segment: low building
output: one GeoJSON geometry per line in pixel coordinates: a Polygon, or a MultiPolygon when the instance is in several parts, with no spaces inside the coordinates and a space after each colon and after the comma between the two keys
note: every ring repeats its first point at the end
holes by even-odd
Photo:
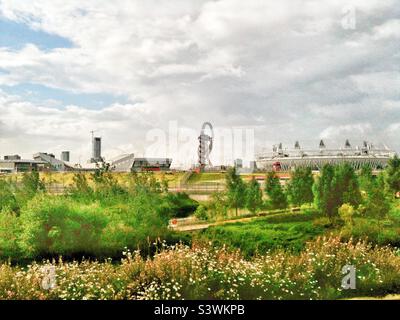
{"type": "Polygon", "coordinates": [[[21,156],[17,155],[5,155],[4,158],[4,160],[21,160],[21,156]]]}
{"type": "Polygon", "coordinates": [[[149,171],[165,171],[169,170],[172,163],[172,159],[168,158],[150,158],[146,157],[140,158],[135,158],[134,154],[126,154],[120,156],[116,158],[111,161],[111,170],[115,172],[129,172],[136,171],[134,172],[149,171]]]}
{"type": "Polygon", "coordinates": [[[48,166],[48,164],[44,161],[35,160],[23,159],[17,159],[13,160],[0,160],[0,173],[12,173],[25,172],[36,171],[34,170],[40,171],[45,170],[48,166]]]}
{"type": "Polygon", "coordinates": [[[170,169],[172,163],[172,159],[170,158],[135,158],[132,166],[131,171],[166,171],[170,169]]]}
{"type": "Polygon", "coordinates": [[[124,154],[112,159],[111,163],[111,167],[114,172],[130,172],[132,171],[132,167],[135,160],[133,152],[132,154],[124,154]]]}
{"type": "Polygon", "coordinates": [[[34,160],[41,161],[47,163],[48,163],[49,167],[50,170],[55,171],[62,171],[60,172],[74,170],[73,166],[66,162],[55,158],[54,154],[48,153],[40,152],[33,155],[34,160]]]}

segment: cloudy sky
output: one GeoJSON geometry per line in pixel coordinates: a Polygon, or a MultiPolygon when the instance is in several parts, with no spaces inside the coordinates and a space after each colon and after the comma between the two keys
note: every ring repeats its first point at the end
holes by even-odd
{"type": "MultiPolygon", "coordinates": [[[[53,152],[57,155],[63,150],[71,150],[73,161],[86,161],[90,156],[90,130],[96,130],[96,134],[103,137],[104,155],[109,158],[124,152],[152,156],[173,156],[175,165],[196,160],[196,135],[203,121],[209,121],[220,130],[254,129],[256,151],[280,142],[291,146],[298,139],[303,146],[317,146],[320,138],[341,146],[346,138],[355,143],[365,140],[385,144],[400,152],[400,4],[400,0],[251,0],[247,1],[237,0],[84,0],[0,0],[0,155],[17,153],[29,158],[37,151],[53,152]],[[180,133],[186,130],[191,134],[178,136],[178,145],[187,143],[185,149],[148,147],[153,136],[163,132],[171,136],[170,128],[177,126],[180,133]]],[[[228,162],[237,155],[225,155],[223,159],[215,159],[214,162],[228,162]]]]}

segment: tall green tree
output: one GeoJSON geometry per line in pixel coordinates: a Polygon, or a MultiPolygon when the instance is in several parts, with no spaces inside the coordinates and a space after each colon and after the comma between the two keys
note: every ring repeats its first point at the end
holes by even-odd
{"type": "Polygon", "coordinates": [[[314,197],[312,188],[314,181],[311,168],[307,167],[300,167],[296,168],[292,175],[292,176],[287,188],[288,199],[292,205],[299,206],[305,203],[309,203],[313,202],[314,197]]]}
{"type": "Polygon", "coordinates": [[[352,205],[353,207],[357,207],[361,202],[361,195],[357,176],[353,167],[350,164],[346,163],[335,167],[335,174],[333,183],[334,185],[334,191],[338,200],[338,207],[345,203],[352,205]]]}
{"type": "Polygon", "coordinates": [[[390,209],[390,203],[387,197],[386,197],[384,176],[381,173],[376,179],[372,180],[367,191],[367,195],[364,201],[365,209],[367,215],[373,217],[377,218],[380,220],[384,219],[387,215],[390,209]]]}
{"type": "Polygon", "coordinates": [[[389,160],[388,165],[386,169],[386,184],[388,189],[392,194],[393,195],[399,191],[400,191],[400,158],[396,155],[391,159],[389,160]]]}
{"type": "Polygon", "coordinates": [[[366,165],[364,165],[361,169],[360,171],[358,181],[359,179],[359,185],[361,190],[367,193],[369,189],[370,188],[374,178],[372,174],[372,169],[370,166],[366,165]]]}
{"type": "Polygon", "coordinates": [[[237,217],[238,213],[238,209],[245,207],[246,195],[246,186],[239,174],[237,174],[235,167],[231,167],[233,168],[228,169],[226,176],[226,181],[227,191],[226,193],[228,202],[230,207],[235,209],[236,215],[237,217]]]}
{"type": "Polygon", "coordinates": [[[317,208],[322,212],[327,215],[330,220],[333,220],[337,213],[337,200],[334,193],[333,182],[335,174],[334,166],[328,164],[324,165],[320,173],[320,175],[317,179],[313,187],[314,197],[315,195],[314,201],[317,208]]]}
{"type": "Polygon", "coordinates": [[[265,191],[269,199],[268,200],[269,205],[274,209],[282,209],[287,208],[288,204],[287,197],[280,183],[279,177],[277,176],[275,172],[269,172],[266,177],[265,186],[265,191]]]}
{"type": "Polygon", "coordinates": [[[259,210],[263,203],[263,196],[262,191],[259,184],[257,180],[253,177],[249,183],[248,184],[246,191],[246,207],[252,214],[256,213],[258,209],[259,210]]]}
{"type": "Polygon", "coordinates": [[[354,207],[358,207],[362,200],[357,177],[353,168],[349,164],[345,164],[337,166],[333,166],[328,164],[322,168],[320,177],[318,179],[314,187],[315,203],[318,209],[327,215],[330,220],[334,220],[338,215],[338,211],[339,207],[346,203],[354,207]]]}

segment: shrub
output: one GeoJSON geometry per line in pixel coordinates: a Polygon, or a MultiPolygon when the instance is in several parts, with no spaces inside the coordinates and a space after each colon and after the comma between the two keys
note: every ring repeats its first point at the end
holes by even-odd
{"type": "Polygon", "coordinates": [[[15,196],[9,183],[3,180],[0,180],[0,211],[4,209],[8,209],[12,211],[16,212],[19,208],[16,197],[15,196]]]}
{"type": "Polygon", "coordinates": [[[207,208],[205,206],[201,205],[199,205],[196,210],[195,213],[195,217],[199,219],[200,220],[208,220],[207,208]]]}
{"type": "Polygon", "coordinates": [[[107,224],[107,218],[101,213],[101,209],[97,204],[87,205],[77,204],[70,200],[61,197],[39,196],[32,199],[21,212],[20,220],[22,231],[20,238],[20,246],[22,250],[27,257],[34,257],[40,255],[56,254],[69,255],[76,253],[92,253],[98,251],[101,231],[107,224]]]}
{"type": "Polygon", "coordinates": [[[5,257],[10,258],[14,260],[20,257],[21,253],[18,244],[18,237],[21,231],[18,218],[14,212],[3,209],[0,213],[0,257],[5,257]]]}
{"type": "Polygon", "coordinates": [[[209,210],[212,217],[213,218],[226,218],[228,215],[228,207],[229,209],[228,201],[224,193],[220,192],[216,192],[214,193],[213,193],[211,198],[212,198],[209,204],[209,210]]]}
{"type": "Polygon", "coordinates": [[[168,215],[169,218],[177,217],[178,218],[182,218],[187,217],[195,212],[198,206],[198,202],[190,198],[188,194],[184,193],[167,193],[164,198],[164,206],[163,210],[164,214],[168,215]]]}
{"type": "Polygon", "coordinates": [[[350,228],[353,226],[354,222],[353,218],[354,216],[355,211],[353,207],[349,204],[343,204],[338,210],[340,218],[345,222],[346,226],[350,228]]]}

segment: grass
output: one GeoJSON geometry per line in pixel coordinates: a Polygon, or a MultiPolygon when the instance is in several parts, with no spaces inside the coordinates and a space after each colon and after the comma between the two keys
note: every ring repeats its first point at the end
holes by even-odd
{"type": "Polygon", "coordinates": [[[324,235],[333,234],[341,237],[344,241],[348,241],[352,239],[361,241],[367,239],[370,244],[382,246],[389,245],[396,247],[400,247],[400,221],[398,211],[393,211],[389,217],[383,221],[368,217],[355,217],[354,224],[351,228],[340,224],[332,225],[327,218],[315,212],[308,210],[308,212],[291,213],[287,212],[278,214],[274,214],[248,222],[239,222],[216,226],[213,226],[201,232],[197,237],[200,241],[211,241],[214,245],[221,246],[226,245],[232,249],[240,249],[243,254],[248,258],[257,254],[264,254],[270,250],[283,249],[293,252],[299,252],[304,249],[307,242],[319,236],[324,235]]]}
{"type": "Polygon", "coordinates": [[[252,256],[256,254],[264,254],[268,251],[274,249],[280,249],[284,248],[293,251],[298,252],[304,248],[306,242],[325,232],[324,226],[315,226],[312,221],[318,216],[314,214],[296,213],[298,214],[284,213],[262,218],[249,222],[239,222],[226,225],[211,227],[203,232],[199,237],[200,239],[209,240],[216,245],[226,245],[231,248],[240,248],[241,252],[246,256],[252,256]]]}
{"type": "MultiPolygon", "coordinates": [[[[47,185],[55,184],[59,184],[65,186],[72,186],[75,173],[71,172],[40,172],[40,179],[47,185]]],[[[180,180],[184,173],[182,172],[166,173],[168,172],[154,172],[153,174],[157,181],[161,181],[163,179],[167,180],[169,184],[173,186],[178,185],[180,180]]],[[[113,173],[113,177],[115,178],[118,183],[124,185],[129,179],[130,173],[124,173],[119,172],[117,173],[113,173]]],[[[0,179],[10,180],[14,182],[21,182],[23,175],[22,173],[15,173],[17,174],[6,175],[0,176],[0,179]]],[[[91,173],[81,173],[84,175],[89,179],[91,173]]]]}
{"type": "Polygon", "coordinates": [[[225,175],[224,173],[193,173],[188,181],[188,183],[192,184],[208,182],[215,182],[224,183],[225,175]]]}

